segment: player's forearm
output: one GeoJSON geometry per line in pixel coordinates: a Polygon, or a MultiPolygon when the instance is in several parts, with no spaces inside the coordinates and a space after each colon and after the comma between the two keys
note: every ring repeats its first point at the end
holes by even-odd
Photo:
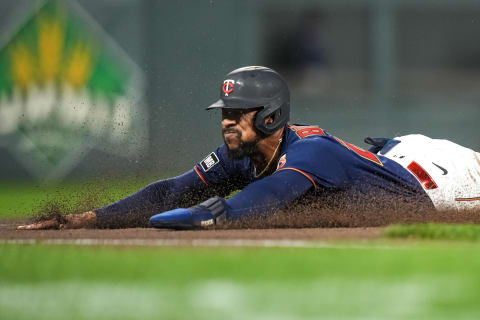
{"type": "Polygon", "coordinates": [[[66,228],[70,229],[87,228],[93,228],[96,226],[97,222],[96,213],[93,211],[89,211],[82,214],[70,214],[65,216],[64,219],[64,225],[60,224],[58,227],[61,229],[65,227],[66,228]]]}
{"type": "Polygon", "coordinates": [[[299,173],[288,170],[289,171],[280,172],[256,182],[248,186],[240,192],[226,201],[228,219],[233,221],[247,216],[267,214],[281,208],[290,203],[304,194],[313,187],[312,182],[299,173]]]}

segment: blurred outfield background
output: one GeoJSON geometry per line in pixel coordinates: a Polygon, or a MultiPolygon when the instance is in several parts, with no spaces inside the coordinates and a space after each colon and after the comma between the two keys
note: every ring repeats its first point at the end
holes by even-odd
{"type": "Polygon", "coordinates": [[[66,181],[81,178],[148,176],[153,179],[183,172],[222,142],[219,129],[219,113],[205,111],[204,107],[218,98],[219,82],[228,71],[244,65],[267,65],[280,71],[290,84],[292,92],[292,122],[318,124],[336,135],[361,146],[364,137],[420,133],[433,137],[450,139],[480,151],[480,35],[480,2],[475,0],[360,0],[310,1],[256,0],[233,1],[202,0],[180,1],[132,0],[95,0],[59,1],[1,0],[0,9],[0,181],[10,183],[14,181],[66,181]]]}

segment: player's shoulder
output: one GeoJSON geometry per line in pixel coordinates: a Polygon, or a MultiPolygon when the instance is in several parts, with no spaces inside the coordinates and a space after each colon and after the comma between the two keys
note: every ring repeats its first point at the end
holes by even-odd
{"type": "MultiPolygon", "coordinates": [[[[345,171],[342,166],[343,161],[340,160],[342,150],[339,150],[339,144],[334,137],[318,126],[290,125],[286,135],[287,143],[281,152],[277,167],[277,171],[291,169],[313,177],[313,179],[321,179],[316,182],[321,183],[326,181],[345,180],[345,171]],[[327,180],[323,179],[328,176],[327,180]]],[[[335,184],[331,184],[326,183],[330,186],[335,184]]]]}
{"type": "Polygon", "coordinates": [[[311,151],[319,151],[324,149],[330,147],[335,140],[333,136],[323,129],[318,126],[312,125],[308,125],[288,124],[286,133],[287,145],[287,151],[297,151],[302,150],[307,151],[311,149],[311,151]]]}
{"type": "Polygon", "coordinates": [[[286,129],[287,135],[291,135],[295,137],[300,140],[311,138],[315,138],[327,136],[330,135],[325,130],[316,125],[294,124],[287,124],[286,129]]]}

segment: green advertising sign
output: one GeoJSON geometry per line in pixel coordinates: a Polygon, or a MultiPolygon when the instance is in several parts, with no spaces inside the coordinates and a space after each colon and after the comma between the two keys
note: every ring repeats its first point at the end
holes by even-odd
{"type": "Polygon", "coordinates": [[[71,1],[46,1],[25,20],[0,49],[0,140],[34,176],[44,181],[62,179],[91,149],[96,148],[131,158],[139,153],[146,142],[145,110],[141,102],[143,94],[143,77],[138,68],[100,27],[79,7],[71,1]]]}

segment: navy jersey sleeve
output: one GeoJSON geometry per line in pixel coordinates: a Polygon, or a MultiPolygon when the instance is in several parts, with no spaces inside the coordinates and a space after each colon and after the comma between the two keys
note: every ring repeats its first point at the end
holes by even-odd
{"type": "Polygon", "coordinates": [[[148,220],[153,214],[175,208],[179,206],[189,206],[204,200],[213,195],[213,191],[208,190],[202,181],[193,169],[181,175],[170,179],[160,180],[150,184],[138,191],[118,201],[98,209],[94,209],[97,219],[97,226],[102,227],[116,228],[148,225],[148,220]]]}
{"type": "Polygon", "coordinates": [[[270,213],[286,205],[304,194],[309,190],[315,187],[314,181],[311,180],[303,174],[294,170],[284,170],[254,182],[250,184],[241,191],[226,201],[228,219],[234,221],[247,216],[256,215],[262,215],[270,213]]]}

